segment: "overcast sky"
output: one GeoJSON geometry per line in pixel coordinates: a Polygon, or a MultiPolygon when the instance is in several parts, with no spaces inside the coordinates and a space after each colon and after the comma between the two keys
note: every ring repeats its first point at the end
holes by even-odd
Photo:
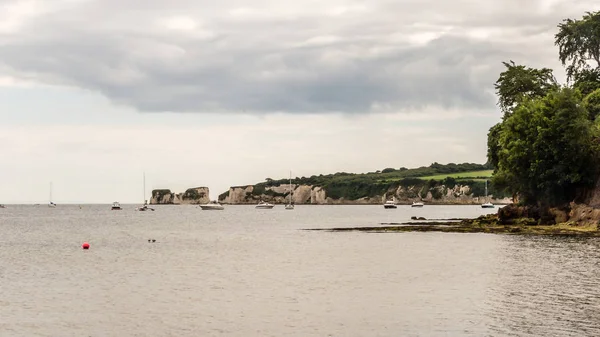
{"type": "Polygon", "coordinates": [[[233,185],[252,184],[267,177],[308,176],[321,173],[374,171],[388,167],[416,167],[433,163],[486,162],[486,131],[500,119],[492,87],[505,61],[554,68],[559,81],[564,78],[552,37],[563,18],[580,18],[585,11],[600,10],[600,2],[583,0],[403,0],[251,1],[229,0],[0,0],[0,203],[47,203],[51,181],[56,203],[142,202],[142,176],[145,171],[147,194],[154,188],[169,188],[177,193],[194,186],[209,186],[213,199],[233,185]]]}

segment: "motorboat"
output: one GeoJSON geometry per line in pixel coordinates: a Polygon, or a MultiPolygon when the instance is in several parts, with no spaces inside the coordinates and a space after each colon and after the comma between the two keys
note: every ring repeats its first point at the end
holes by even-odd
{"type": "Polygon", "coordinates": [[[423,207],[424,205],[424,203],[422,202],[413,202],[411,206],[412,207],[423,207]]]}
{"type": "Polygon", "coordinates": [[[202,210],[224,210],[224,208],[219,202],[215,200],[203,205],[199,205],[202,210]]]}
{"type": "Polygon", "coordinates": [[[285,207],[286,210],[293,210],[295,208],[294,204],[286,204],[285,207]]]}
{"type": "Polygon", "coordinates": [[[2,204],[0,204],[0,208],[6,208],[6,206],[2,204]]]}
{"type": "Polygon", "coordinates": [[[391,200],[387,201],[383,205],[385,209],[393,209],[397,208],[397,206],[395,202],[391,200]]]}
{"type": "Polygon", "coordinates": [[[55,208],[57,205],[53,202],[49,202],[48,207],[55,208]]]}
{"type": "Polygon", "coordinates": [[[275,206],[274,205],[263,201],[260,201],[259,204],[257,204],[255,208],[260,209],[271,209],[275,206]]]}
{"type": "Polygon", "coordinates": [[[113,202],[112,205],[111,210],[122,210],[122,209],[119,202],[113,202]]]}

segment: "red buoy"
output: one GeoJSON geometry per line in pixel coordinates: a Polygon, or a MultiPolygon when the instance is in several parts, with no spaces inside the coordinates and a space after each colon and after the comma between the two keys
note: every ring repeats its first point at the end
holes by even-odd
{"type": "Polygon", "coordinates": [[[90,246],[88,242],[85,242],[82,244],[82,248],[85,249],[89,249],[90,247],[90,246]]]}

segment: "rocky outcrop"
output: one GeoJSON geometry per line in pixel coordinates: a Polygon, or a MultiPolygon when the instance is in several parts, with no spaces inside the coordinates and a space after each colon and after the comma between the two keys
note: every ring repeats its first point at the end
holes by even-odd
{"type": "Polygon", "coordinates": [[[205,204],[210,201],[209,196],[209,191],[208,187],[197,187],[193,188],[188,188],[185,192],[181,193],[174,193],[167,189],[156,189],[152,191],[152,195],[150,200],[150,204],[205,204]]]}
{"type": "MultiPolygon", "coordinates": [[[[492,196],[486,197],[474,197],[469,186],[457,185],[450,188],[442,185],[428,188],[421,186],[400,187],[390,190],[383,194],[353,200],[344,198],[333,198],[327,195],[327,191],[322,186],[298,185],[292,184],[292,201],[296,204],[381,204],[388,200],[395,199],[398,204],[409,204],[415,201],[422,201],[428,204],[479,204],[489,201],[495,204],[512,204],[511,198],[496,199],[492,196]]],[[[228,191],[219,196],[219,201],[228,204],[256,204],[261,200],[279,204],[288,203],[290,190],[289,185],[269,186],[259,185],[252,185],[231,187],[228,191]]]]}

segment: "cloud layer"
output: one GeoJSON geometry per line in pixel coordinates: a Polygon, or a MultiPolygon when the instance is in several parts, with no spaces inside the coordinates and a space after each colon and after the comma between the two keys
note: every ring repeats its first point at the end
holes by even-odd
{"type": "Polygon", "coordinates": [[[368,1],[337,0],[331,1],[254,1],[251,6],[245,1],[169,0],[52,0],[34,1],[0,0],[0,71],[4,74],[2,83],[37,83],[72,86],[99,92],[115,103],[131,106],[141,111],[264,113],[280,112],[301,113],[343,112],[356,113],[413,111],[432,106],[474,110],[493,109],[495,102],[492,88],[503,61],[510,59],[535,66],[557,66],[552,36],[559,22],[565,17],[580,17],[584,11],[600,8],[596,2],[556,0],[540,1],[409,0],[401,1],[374,0],[368,1]]]}

